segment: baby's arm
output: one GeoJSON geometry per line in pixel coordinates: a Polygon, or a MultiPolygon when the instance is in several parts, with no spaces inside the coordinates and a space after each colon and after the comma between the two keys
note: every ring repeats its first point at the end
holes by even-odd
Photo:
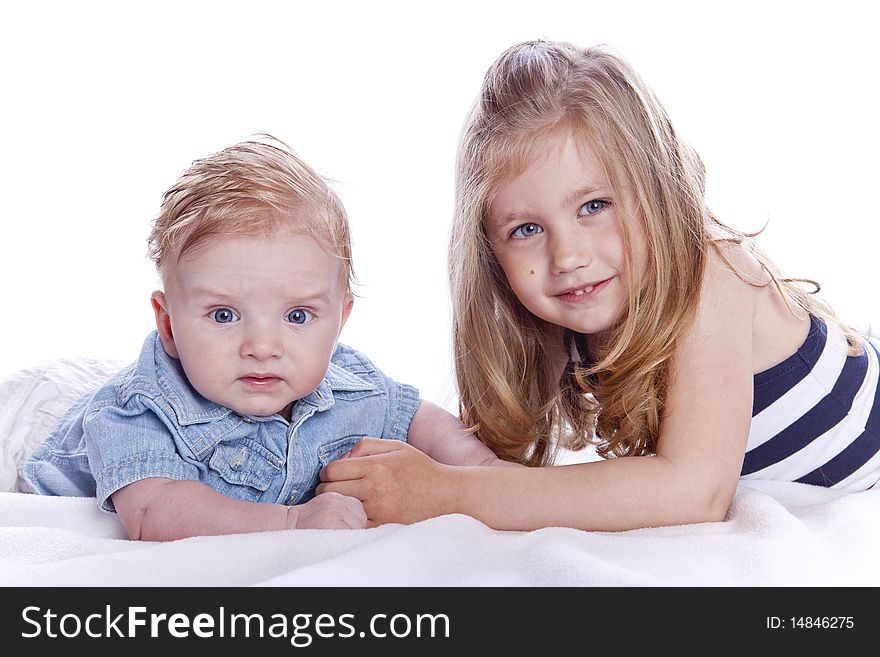
{"type": "MultiPolygon", "coordinates": [[[[451,465],[481,465],[514,466],[520,465],[501,460],[454,416],[444,409],[426,400],[422,400],[409,427],[407,442],[440,463],[451,465]]],[[[357,447],[351,455],[358,456],[357,447]]]]}
{"type": "Polygon", "coordinates": [[[366,526],[366,517],[360,500],[338,494],[323,494],[301,505],[288,507],[280,504],[250,502],[231,498],[198,481],[171,479],[154,477],[137,481],[114,492],[111,497],[117,512],[132,540],[167,541],[194,536],[215,535],[301,528],[362,528],[366,526]]]}

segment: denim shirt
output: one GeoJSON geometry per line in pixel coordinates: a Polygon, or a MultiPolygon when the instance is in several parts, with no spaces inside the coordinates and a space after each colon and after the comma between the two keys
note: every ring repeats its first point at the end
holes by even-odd
{"type": "Polygon", "coordinates": [[[316,390],[293,404],[290,423],[281,416],[246,416],[204,398],[188,383],[178,360],[168,357],[155,331],[147,337],[138,360],[72,406],[24,465],[24,477],[37,494],[96,497],[102,510],[115,511],[110,495],[130,483],[150,477],[200,481],[228,496],[246,501],[298,504],[312,498],[322,467],[348,452],[363,435],[405,441],[410,423],[420,403],[416,388],[390,380],[364,356],[343,344],[337,346],[326,374],[316,390]]]}

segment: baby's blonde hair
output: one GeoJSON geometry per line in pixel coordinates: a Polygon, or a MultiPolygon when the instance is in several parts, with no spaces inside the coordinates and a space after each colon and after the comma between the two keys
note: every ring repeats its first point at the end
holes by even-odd
{"type": "Polygon", "coordinates": [[[828,317],[830,311],[780,274],[754,246],[749,235],[731,229],[713,218],[704,201],[704,168],[697,154],[679,138],[660,102],[627,63],[605,47],[582,48],[566,43],[530,40],[507,49],[490,68],[463,129],[457,158],[456,197],[449,258],[453,311],[453,345],[462,420],[502,458],[537,466],[549,463],[558,444],[577,450],[592,442],[605,457],[654,453],[665,403],[671,357],[698,304],[708,249],[728,241],[751,251],[792,305],[828,317]],[[632,221],[639,221],[647,246],[647,272],[629,291],[626,309],[587,363],[568,363],[562,375],[550,364],[566,357],[559,329],[528,312],[513,293],[492,250],[484,225],[495,194],[503,183],[524,169],[551,137],[567,134],[596,151],[613,190],[630,187],[634,199],[619,226],[629,269],[633,261],[632,221]]]}
{"type": "Polygon", "coordinates": [[[164,279],[169,265],[218,236],[270,234],[283,226],[291,226],[311,235],[338,258],[350,292],[354,280],[349,225],[344,206],[327,182],[282,142],[268,135],[260,135],[257,139],[241,142],[193,163],[164,194],[159,214],[154,221],[148,241],[149,254],[164,279]]]}

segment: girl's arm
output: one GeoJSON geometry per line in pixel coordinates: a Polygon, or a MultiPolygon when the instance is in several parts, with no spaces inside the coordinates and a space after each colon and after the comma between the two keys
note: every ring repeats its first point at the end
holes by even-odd
{"type": "Polygon", "coordinates": [[[564,526],[592,530],[616,530],[721,520],[725,516],[737,484],[749,431],[752,403],[752,329],[756,295],[767,291],[747,286],[715,258],[709,260],[702,300],[693,324],[676,351],[657,456],[631,457],[549,468],[481,468],[442,466],[400,443],[369,441],[366,457],[338,460],[323,470],[320,490],[352,495],[362,500],[371,525],[386,522],[412,522],[443,513],[466,513],[497,529],[529,530],[549,526],[564,526]]]}
{"type": "Polygon", "coordinates": [[[363,528],[367,522],[361,503],[358,500],[340,495],[321,495],[304,504],[290,507],[279,504],[250,502],[231,498],[200,482],[191,480],[175,480],[155,477],[137,481],[114,492],[111,497],[117,512],[132,540],[167,541],[194,536],[215,535],[301,528],[363,528]]]}
{"type": "MultiPolygon", "coordinates": [[[[407,442],[440,463],[451,465],[480,465],[519,466],[501,460],[454,416],[444,409],[426,400],[422,400],[411,422],[407,436],[407,442]]],[[[349,457],[354,457],[362,454],[365,448],[358,445],[349,453],[349,457]]]]}

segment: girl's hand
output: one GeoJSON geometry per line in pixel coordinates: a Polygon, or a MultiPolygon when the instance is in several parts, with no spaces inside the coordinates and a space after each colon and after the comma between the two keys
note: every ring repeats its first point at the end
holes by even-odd
{"type": "Polygon", "coordinates": [[[367,527],[387,523],[411,523],[454,511],[455,486],[453,477],[454,468],[442,465],[417,449],[403,442],[364,437],[347,456],[327,465],[320,473],[323,482],[316,489],[320,496],[329,492],[341,493],[361,500],[368,519],[367,527]]]}
{"type": "Polygon", "coordinates": [[[363,506],[358,499],[333,492],[319,495],[305,503],[288,509],[287,529],[361,529],[367,526],[367,518],[363,506]]]}

